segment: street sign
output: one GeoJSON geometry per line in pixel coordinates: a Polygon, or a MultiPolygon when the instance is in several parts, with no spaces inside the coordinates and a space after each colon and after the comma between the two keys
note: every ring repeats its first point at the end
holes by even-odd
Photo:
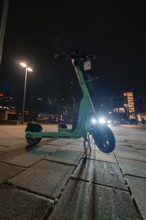
{"type": "Polygon", "coordinates": [[[89,60],[90,61],[85,61],[84,64],[84,71],[90,70],[91,68],[91,61],[89,60]]]}

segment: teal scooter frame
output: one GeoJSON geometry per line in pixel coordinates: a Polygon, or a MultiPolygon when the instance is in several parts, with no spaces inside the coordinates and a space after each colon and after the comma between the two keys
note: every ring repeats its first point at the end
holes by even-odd
{"type": "Polygon", "coordinates": [[[96,57],[91,55],[87,56],[82,56],[78,54],[75,54],[71,55],[63,55],[65,56],[56,55],[55,58],[65,58],[66,60],[70,60],[76,73],[82,92],[83,96],[80,103],[79,108],[72,126],[72,130],[65,127],[60,124],[58,127],[58,131],[54,132],[50,132],[44,131],[41,125],[34,123],[28,123],[25,131],[26,133],[26,140],[28,144],[33,145],[34,145],[40,142],[42,138],[64,138],[77,139],[83,137],[83,144],[85,152],[85,156],[87,156],[87,152],[88,146],[91,151],[90,141],[90,137],[91,135],[94,140],[94,141],[97,146],[102,152],[109,153],[113,151],[115,147],[115,138],[113,133],[110,128],[106,125],[100,125],[97,123],[92,125],[90,122],[91,121],[91,117],[96,114],[86,83],[82,72],[80,67],[79,66],[79,61],[85,61],[93,59],[96,57]]]}

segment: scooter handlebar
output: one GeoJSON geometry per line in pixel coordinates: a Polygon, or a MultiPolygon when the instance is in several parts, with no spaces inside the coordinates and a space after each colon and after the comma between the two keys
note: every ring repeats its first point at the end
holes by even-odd
{"type": "Polygon", "coordinates": [[[88,55],[82,54],[74,54],[70,55],[66,54],[56,54],[54,55],[55,59],[63,58],[67,60],[72,60],[72,59],[80,61],[79,60],[85,61],[86,60],[96,59],[96,55],[92,54],[88,55]]]}

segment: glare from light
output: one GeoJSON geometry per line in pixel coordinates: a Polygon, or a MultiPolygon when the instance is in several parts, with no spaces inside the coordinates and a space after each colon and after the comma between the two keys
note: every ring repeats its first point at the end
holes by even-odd
{"type": "Polygon", "coordinates": [[[26,63],[21,62],[20,65],[23,67],[27,67],[26,63]]]}
{"type": "Polygon", "coordinates": [[[92,118],[91,121],[92,124],[96,124],[97,122],[98,121],[94,118],[92,118]]]}
{"type": "Polygon", "coordinates": [[[105,124],[106,122],[105,118],[102,117],[98,119],[98,122],[101,124],[105,124]]]}
{"type": "Polygon", "coordinates": [[[32,69],[32,68],[29,67],[26,69],[30,72],[34,71],[32,69]]]}
{"type": "Polygon", "coordinates": [[[111,120],[107,120],[107,124],[111,124],[111,120]]]}
{"type": "Polygon", "coordinates": [[[28,70],[26,71],[32,72],[34,70],[30,67],[28,67],[26,63],[22,62],[21,61],[20,65],[25,68],[28,70]]]}

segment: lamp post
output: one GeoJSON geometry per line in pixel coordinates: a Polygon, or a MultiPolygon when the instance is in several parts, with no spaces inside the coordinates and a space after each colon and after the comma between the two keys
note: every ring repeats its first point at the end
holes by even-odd
{"type": "Polygon", "coordinates": [[[24,89],[23,101],[22,116],[22,124],[24,124],[24,120],[25,106],[26,92],[27,77],[27,73],[28,71],[31,72],[33,71],[31,67],[28,67],[26,63],[20,63],[21,66],[25,68],[25,74],[24,89]]]}

